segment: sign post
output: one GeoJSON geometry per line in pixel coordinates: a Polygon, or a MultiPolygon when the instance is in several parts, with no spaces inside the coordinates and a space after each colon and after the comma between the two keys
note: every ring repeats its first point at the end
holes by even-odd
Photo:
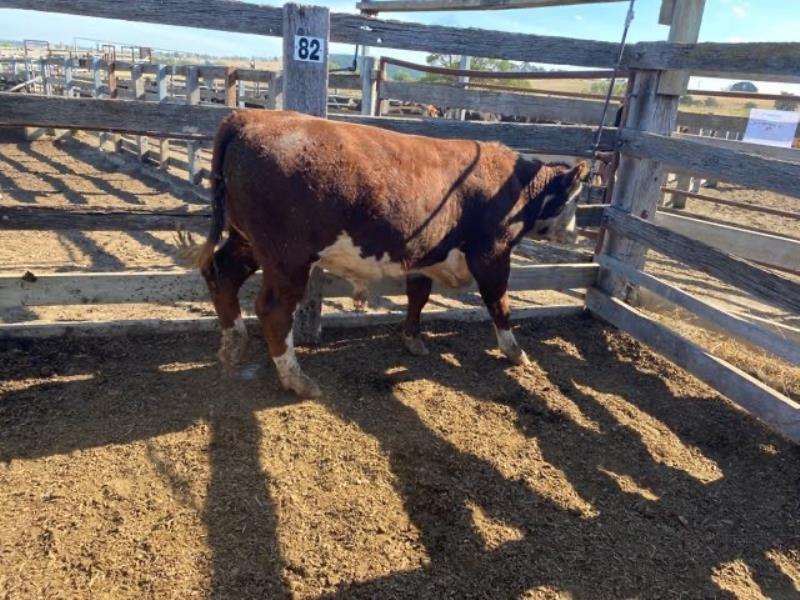
{"type": "MultiPolygon", "coordinates": [[[[327,117],[328,64],[330,18],[329,10],[323,7],[305,6],[290,3],[283,6],[283,105],[286,110],[293,110],[323,118],[327,117]]],[[[294,337],[296,344],[314,345],[320,342],[321,331],[322,285],[322,272],[315,267],[310,275],[305,299],[295,312],[294,337]]]]}

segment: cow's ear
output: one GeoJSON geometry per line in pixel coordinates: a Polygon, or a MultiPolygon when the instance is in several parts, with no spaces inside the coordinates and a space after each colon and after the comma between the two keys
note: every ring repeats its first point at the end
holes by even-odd
{"type": "Polygon", "coordinates": [[[587,161],[581,161],[563,174],[564,188],[569,190],[573,190],[578,187],[588,174],[590,170],[587,161]]]}
{"type": "Polygon", "coordinates": [[[584,180],[589,173],[590,168],[587,161],[583,160],[578,163],[571,171],[573,175],[572,175],[571,179],[574,181],[580,181],[584,180]]]}

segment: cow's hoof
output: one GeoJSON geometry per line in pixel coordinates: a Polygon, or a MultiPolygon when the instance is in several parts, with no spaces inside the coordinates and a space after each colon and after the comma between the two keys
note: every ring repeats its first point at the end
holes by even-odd
{"type": "Polygon", "coordinates": [[[403,333],[402,337],[404,346],[412,355],[419,356],[425,356],[429,355],[429,351],[420,337],[409,336],[403,333]]]}
{"type": "Polygon", "coordinates": [[[304,374],[294,374],[281,382],[285,390],[295,393],[299,398],[312,398],[314,399],[322,397],[322,391],[314,381],[304,374]]]}
{"type": "Polygon", "coordinates": [[[518,365],[530,365],[530,360],[527,355],[522,349],[517,346],[517,347],[505,352],[506,356],[513,364],[518,365]]]}
{"type": "Polygon", "coordinates": [[[367,307],[368,301],[368,291],[366,287],[358,284],[354,284],[354,293],[353,295],[354,311],[360,313],[365,312],[367,307]]]}
{"type": "Polygon", "coordinates": [[[223,367],[226,371],[230,371],[242,361],[247,345],[248,339],[248,335],[243,323],[239,321],[233,327],[225,329],[222,332],[220,348],[217,355],[223,367]]]}

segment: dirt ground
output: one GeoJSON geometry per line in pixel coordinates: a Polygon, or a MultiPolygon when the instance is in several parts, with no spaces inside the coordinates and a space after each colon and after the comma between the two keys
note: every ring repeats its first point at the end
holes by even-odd
{"type": "MultiPolygon", "coordinates": [[[[535,361],[530,367],[512,367],[500,358],[488,324],[429,324],[431,356],[423,360],[402,352],[395,327],[325,331],[322,347],[301,351],[301,361],[327,393],[320,402],[299,401],[281,391],[260,340],[253,338],[243,367],[229,377],[215,363],[215,334],[0,342],[0,598],[320,598],[800,598],[800,447],[782,441],[719,395],[612,328],[587,318],[521,322],[516,335],[535,361]]],[[[202,211],[206,205],[173,171],[156,180],[134,163],[102,156],[86,139],[0,145],[0,207],[41,206],[136,211],[202,211]]],[[[176,269],[171,231],[9,231],[0,224],[0,273],[176,269]]],[[[207,302],[157,306],[26,307],[0,312],[3,321],[167,317],[213,314],[207,302]]],[[[649,270],[727,307],[797,325],[797,317],[764,306],[720,283],[653,255],[649,270]]],[[[576,250],[531,245],[520,251],[517,262],[574,262],[586,259],[589,243],[576,250]]],[[[514,306],[581,302],[577,293],[533,292],[513,295],[514,306]]],[[[433,299],[435,307],[480,306],[475,295],[433,299]]],[[[800,399],[800,372],[782,370],[784,392],[800,399]]],[[[402,297],[376,302],[371,311],[402,309],[402,297]]],[[[331,299],[324,310],[350,310],[346,299],[331,299]]],[[[749,349],[737,358],[753,363],[749,349]]]]}
{"type": "Polygon", "coordinates": [[[536,364],[511,368],[494,349],[490,328],[484,324],[430,326],[431,357],[419,358],[403,354],[394,328],[327,330],[321,348],[301,352],[301,361],[327,392],[321,401],[299,401],[281,391],[260,343],[252,339],[243,369],[227,378],[213,360],[214,339],[206,335],[105,340],[58,340],[0,344],[0,532],[0,596],[8,598],[285,598],[701,598],[797,598],[800,593],[800,448],[783,442],[729,403],[659,357],[595,320],[575,318],[524,322],[516,332],[536,364]]]}

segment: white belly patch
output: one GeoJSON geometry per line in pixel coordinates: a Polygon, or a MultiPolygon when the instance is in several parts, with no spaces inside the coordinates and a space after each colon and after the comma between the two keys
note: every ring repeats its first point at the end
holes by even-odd
{"type": "Polygon", "coordinates": [[[467,267],[464,253],[456,249],[451,249],[445,260],[439,263],[418,269],[406,270],[401,263],[391,261],[387,253],[383,253],[380,257],[363,257],[360,248],[355,246],[349,235],[343,232],[332,245],[322,250],[319,255],[318,266],[338,276],[351,281],[356,288],[365,287],[367,283],[385,278],[399,279],[414,274],[426,275],[438,283],[451,287],[461,287],[471,282],[472,277],[467,267]]]}

